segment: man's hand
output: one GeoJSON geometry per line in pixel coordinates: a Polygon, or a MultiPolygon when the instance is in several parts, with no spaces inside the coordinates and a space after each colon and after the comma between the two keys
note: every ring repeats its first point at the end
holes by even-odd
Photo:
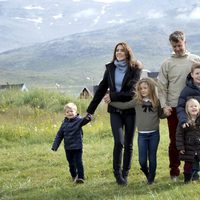
{"type": "Polygon", "coordinates": [[[164,113],[167,117],[171,115],[172,111],[172,107],[168,106],[167,106],[163,108],[163,111],[164,113]]]}

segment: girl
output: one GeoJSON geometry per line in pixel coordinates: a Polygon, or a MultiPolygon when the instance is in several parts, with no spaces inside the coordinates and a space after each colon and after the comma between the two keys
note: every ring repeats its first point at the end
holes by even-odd
{"type": "MultiPolygon", "coordinates": [[[[99,85],[97,90],[92,100],[87,109],[87,113],[93,114],[101,101],[104,97],[105,103],[110,103],[110,101],[121,101],[125,102],[130,101],[133,95],[133,91],[135,84],[140,78],[142,63],[135,59],[134,55],[130,47],[125,42],[120,42],[115,46],[112,61],[106,65],[106,69],[102,80],[99,85]]],[[[133,140],[135,128],[135,108],[128,109],[124,111],[115,108],[108,104],[108,111],[110,114],[110,122],[113,136],[114,140],[113,159],[113,169],[114,175],[116,179],[117,184],[122,185],[122,186],[127,184],[127,179],[128,175],[131,165],[133,140]]]]}
{"type": "Polygon", "coordinates": [[[137,82],[136,86],[135,97],[131,101],[123,103],[119,102],[111,102],[110,105],[122,109],[129,109],[134,107],[136,111],[136,124],[138,131],[138,143],[139,157],[139,161],[141,168],[147,179],[148,184],[152,184],[154,181],[156,173],[157,161],[157,150],[160,138],[159,127],[159,118],[164,117],[156,92],[156,84],[154,80],[150,78],[143,78],[137,82]],[[148,163],[149,160],[149,165],[148,163]]]}
{"type": "Polygon", "coordinates": [[[187,100],[185,108],[187,116],[187,127],[183,127],[180,123],[177,129],[176,136],[176,144],[178,151],[179,149],[180,160],[184,160],[185,161],[184,168],[184,182],[187,183],[190,181],[193,175],[192,170],[193,172],[193,163],[195,162],[199,162],[200,158],[200,114],[199,116],[200,110],[200,105],[197,99],[192,98],[188,100],[187,100]]]}

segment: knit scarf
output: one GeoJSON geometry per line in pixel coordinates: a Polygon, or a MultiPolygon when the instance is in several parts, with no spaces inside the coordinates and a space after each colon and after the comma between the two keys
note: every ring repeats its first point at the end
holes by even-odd
{"type": "Polygon", "coordinates": [[[127,62],[125,61],[127,60],[123,60],[121,61],[115,60],[114,63],[117,68],[121,71],[125,72],[128,66],[127,62]]]}
{"type": "Polygon", "coordinates": [[[126,60],[119,61],[115,60],[114,63],[116,67],[115,72],[115,84],[116,90],[118,93],[121,89],[123,79],[128,66],[127,62],[126,61],[126,60]]]}

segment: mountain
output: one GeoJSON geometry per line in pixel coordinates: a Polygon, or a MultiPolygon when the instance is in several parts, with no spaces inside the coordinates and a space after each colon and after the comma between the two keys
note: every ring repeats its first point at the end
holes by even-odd
{"type": "Polygon", "coordinates": [[[190,0],[189,2],[185,0],[171,0],[165,1],[155,0],[153,1],[147,0],[86,0],[40,0],[0,0],[0,52],[31,45],[37,43],[48,41],[57,38],[68,36],[75,33],[88,32],[117,25],[119,26],[132,20],[143,19],[160,18],[167,17],[168,10],[178,9],[176,13],[178,17],[187,19],[200,19],[200,9],[199,0],[190,0]]]}
{"type": "Polygon", "coordinates": [[[56,83],[65,87],[75,87],[79,88],[85,85],[98,84],[103,74],[105,68],[104,65],[112,59],[114,46],[120,41],[127,41],[133,50],[137,59],[141,60],[146,68],[153,71],[158,71],[163,59],[170,55],[171,50],[168,40],[169,34],[175,30],[183,30],[186,34],[187,46],[190,51],[196,54],[200,55],[200,31],[198,14],[195,19],[195,10],[199,8],[197,4],[188,9],[172,9],[165,12],[165,16],[161,17],[142,18],[131,20],[125,23],[107,28],[98,30],[74,34],[29,46],[2,52],[0,55],[0,79],[2,84],[6,82],[14,83],[19,82],[24,82],[27,86],[54,87],[56,83]]]}

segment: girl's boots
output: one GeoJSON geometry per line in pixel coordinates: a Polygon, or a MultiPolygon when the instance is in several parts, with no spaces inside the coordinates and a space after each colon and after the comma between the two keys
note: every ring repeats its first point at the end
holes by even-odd
{"type": "Polygon", "coordinates": [[[122,186],[126,186],[127,185],[127,181],[125,180],[120,172],[114,172],[114,175],[116,179],[117,184],[122,186]]]}
{"type": "Polygon", "coordinates": [[[142,169],[144,168],[141,168],[141,172],[142,170],[145,175],[147,179],[147,183],[150,185],[151,184],[153,184],[155,176],[155,172],[154,174],[149,173],[149,169],[148,168],[142,169]]]}

